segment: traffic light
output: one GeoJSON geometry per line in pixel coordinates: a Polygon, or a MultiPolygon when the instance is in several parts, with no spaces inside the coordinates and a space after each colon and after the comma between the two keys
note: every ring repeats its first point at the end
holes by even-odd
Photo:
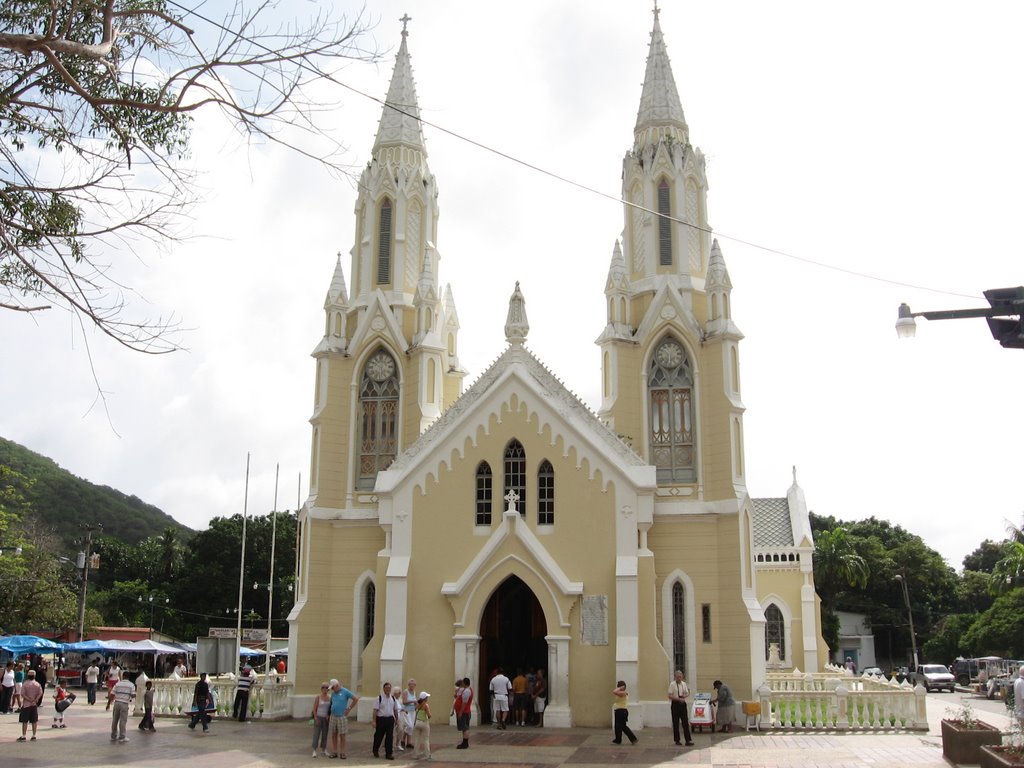
{"type": "Polygon", "coordinates": [[[1024,285],[1015,288],[993,289],[984,291],[984,296],[989,302],[993,310],[998,310],[1000,315],[986,318],[993,336],[1004,348],[1024,348],[1024,326],[1022,326],[1022,311],[1024,311],[1024,285]],[[1011,317],[1016,314],[1016,318],[1011,317]]]}

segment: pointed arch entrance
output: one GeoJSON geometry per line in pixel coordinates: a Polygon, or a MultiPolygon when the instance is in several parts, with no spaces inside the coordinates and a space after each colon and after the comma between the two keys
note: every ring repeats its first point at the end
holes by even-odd
{"type": "Polygon", "coordinates": [[[482,723],[492,722],[488,685],[494,670],[500,666],[511,679],[520,667],[525,673],[528,669],[539,668],[547,670],[547,622],[541,606],[534,592],[517,576],[511,575],[502,582],[490,597],[482,613],[480,624],[480,665],[478,678],[481,682],[478,700],[482,723]]]}

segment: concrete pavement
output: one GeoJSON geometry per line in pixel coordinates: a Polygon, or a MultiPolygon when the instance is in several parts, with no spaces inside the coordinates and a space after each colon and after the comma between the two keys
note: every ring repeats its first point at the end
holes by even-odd
{"type": "MultiPolygon", "coordinates": [[[[611,745],[611,729],[563,729],[511,728],[501,732],[485,725],[472,730],[469,750],[455,750],[459,735],[447,724],[432,727],[433,765],[463,768],[506,768],[525,765],[532,768],[632,766],[742,766],[748,768],[777,768],[823,766],[830,768],[878,768],[888,766],[917,766],[921,768],[950,768],[941,753],[939,720],[963,698],[980,703],[968,695],[928,694],[929,731],[900,733],[746,732],[741,729],[730,734],[695,733],[693,748],[674,747],[670,729],[655,728],[638,731],[639,744],[611,745]]],[[[139,717],[129,718],[128,744],[110,742],[110,714],[99,704],[89,707],[82,696],[65,714],[67,729],[51,729],[52,703],[47,697],[36,742],[15,742],[20,730],[16,714],[0,715],[0,765],[33,768],[84,768],[124,765],[164,768],[187,761],[189,768],[285,768],[322,765],[325,761],[311,758],[312,729],[303,721],[237,723],[230,720],[214,720],[209,736],[186,728],[186,718],[157,718],[155,734],[138,731],[139,717]]],[[[408,767],[417,764],[408,753],[395,751],[395,762],[374,759],[370,750],[372,733],[368,724],[351,723],[346,761],[327,760],[328,765],[408,767]]],[[[978,717],[1004,728],[1009,721],[1004,713],[979,710],[978,717]]]]}

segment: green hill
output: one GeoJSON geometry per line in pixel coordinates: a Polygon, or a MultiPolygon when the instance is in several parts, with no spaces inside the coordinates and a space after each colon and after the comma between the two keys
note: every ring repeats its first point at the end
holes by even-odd
{"type": "Polygon", "coordinates": [[[157,536],[167,527],[189,534],[193,531],[158,508],[107,486],[99,486],[73,475],[50,459],[9,440],[0,438],[0,465],[6,465],[35,482],[25,493],[41,523],[50,528],[69,546],[83,535],[81,525],[102,523],[104,534],[133,545],[151,536],[157,536]]]}

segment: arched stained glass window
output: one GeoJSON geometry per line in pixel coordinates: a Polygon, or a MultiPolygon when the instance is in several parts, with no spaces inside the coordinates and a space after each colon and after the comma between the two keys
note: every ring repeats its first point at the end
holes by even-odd
{"type": "Polygon", "coordinates": [[[765,659],[768,660],[770,652],[769,650],[772,643],[777,643],[779,650],[779,658],[784,661],[786,658],[784,618],[782,612],[776,604],[772,602],[765,611],[766,626],[765,629],[765,659]]]}
{"type": "Polygon", "coordinates": [[[538,525],[554,525],[554,506],[555,478],[553,466],[546,458],[540,465],[538,471],[538,525]]]}
{"type": "Polygon", "coordinates": [[[672,588],[672,642],[673,670],[686,670],[686,638],[685,615],[685,592],[682,583],[677,581],[672,588]]]}
{"type": "Polygon", "coordinates": [[[693,374],[690,362],[683,346],[672,337],[666,337],[657,347],[650,364],[648,381],[649,401],[649,417],[650,461],[656,466],[658,482],[664,484],[695,482],[696,478],[695,435],[693,397],[693,374]]]}
{"type": "Polygon", "coordinates": [[[490,526],[492,521],[493,489],[493,478],[491,468],[485,460],[478,465],[476,472],[476,494],[475,501],[476,505],[475,524],[479,526],[490,526]]]}
{"type": "Polygon", "coordinates": [[[397,367],[393,358],[384,349],[378,349],[365,364],[359,392],[360,456],[356,487],[362,490],[372,489],[378,472],[387,468],[397,455],[398,441],[397,437],[399,392],[397,367]]]}
{"type": "Polygon", "coordinates": [[[363,647],[365,648],[373,637],[374,633],[375,615],[375,584],[371,581],[367,581],[364,598],[364,622],[363,647]]]}
{"type": "Polygon", "coordinates": [[[507,497],[510,491],[514,491],[518,498],[515,506],[521,515],[525,515],[526,503],[526,457],[524,448],[518,440],[512,439],[506,447],[504,458],[504,490],[503,497],[507,497]]]}

